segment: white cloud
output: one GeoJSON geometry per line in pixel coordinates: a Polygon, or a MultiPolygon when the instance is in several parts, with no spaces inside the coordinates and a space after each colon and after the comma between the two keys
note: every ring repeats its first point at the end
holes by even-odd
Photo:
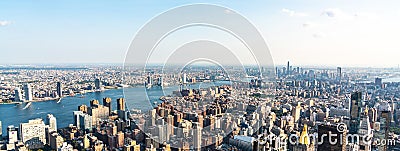
{"type": "Polygon", "coordinates": [[[301,12],[296,12],[296,11],[284,8],[280,11],[287,14],[290,16],[300,17],[304,17],[309,15],[308,14],[301,12]]]}
{"type": "Polygon", "coordinates": [[[6,26],[12,23],[10,22],[12,21],[0,21],[0,26],[6,26]]]}
{"type": "Polygon", "coordinates": [[[364,12],[351,13],[347,13],[341,10],[342,9],[334,8],[328,8],[323,11],[322,14],[323,15],[327,16],[331,18],[342,19],[374,19],[378,18],[378,15],[374,13],[364,12]]]}
{"type": "Polygon", "coordinates": [[[322,13],[322,15],[325,15],[332,18],[342,19],[346,19],[351,18],[351,15],[349,15],[340,9],[334,8],[327,8],[329,9],[325,9],[322,13]]]}

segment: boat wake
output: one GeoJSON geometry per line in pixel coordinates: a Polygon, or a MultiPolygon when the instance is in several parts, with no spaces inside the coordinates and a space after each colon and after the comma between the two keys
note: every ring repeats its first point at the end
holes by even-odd
{"type": "Polygon", "coordinates": [[[28,108],[32,103],[33,102],[28,102],[24,108],[22,109],[24,110],[28,108]]]}

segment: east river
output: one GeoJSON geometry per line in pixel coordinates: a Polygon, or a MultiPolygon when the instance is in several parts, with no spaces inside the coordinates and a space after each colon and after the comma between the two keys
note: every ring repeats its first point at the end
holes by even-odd
{"type": "MultiPolygon", "coordinates": [[[[79,105],[85,104],[89,106],[90,101],[95,99],[102,103],[102,98],[109,97],[113,99],[112,105],[113,111],[116,107],[116,98],[125,98],[128,109],[134,109],[145,110],[151,108],[154,102],[160,102],[159,98],[164,95],[170,95],[174,91],[179,90],[179,86],[171,86],[162,88],[156,87],[148,89],[141,87],[135,87],[119,89],[112,89],[99,92],[92,92],[81,95],[79,94],[73,97],[70,96],[62,98],[61,102],[54,101],[34,102],[28,107],[24,109],[27,103],[19,104],[0,104],[0,120],[2,123],[3,136],[7,135],[6,130],[7,126],[12,125],[19,127],[20,123],[28,122],[28,120],[38,118],[46,119],[47,114],[53,114],[57,119],[57,124],[58,128],[66,127],[70,124],[73,124],[73,111],[77,110],[79,105]]],[[[230,84],[226,81],[220,81],[212,83],[200,83],[186,86],[193,89],[202,88],[207,88],[211,86],[217,85],[230,84]]]]}

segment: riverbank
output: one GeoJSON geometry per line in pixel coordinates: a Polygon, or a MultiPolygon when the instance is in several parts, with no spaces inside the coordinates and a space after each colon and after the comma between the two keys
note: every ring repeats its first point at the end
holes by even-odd
{"type": "MultiPolygon", "coordinates": [[[[21,102],[1,102],[0,105],[20,104],[25,103],[34,102],[38,102],[55,101],[60,101],[58,100],[63,99],[69,97],[74,97],[77,95],[67,95],[63,97],[54,97],[38,98],[34,98],[34,100],[21,102]]],[[[102,92],[110,90],[120,89],[125,88],[131,88],[136,86],[121,87],[113,86],[105,86],[104,89],[100,90],[86,90],[78,92],[76,93],[82,96],[85,96],[85,94],[90,93],[98,92],[102,92]]]]}

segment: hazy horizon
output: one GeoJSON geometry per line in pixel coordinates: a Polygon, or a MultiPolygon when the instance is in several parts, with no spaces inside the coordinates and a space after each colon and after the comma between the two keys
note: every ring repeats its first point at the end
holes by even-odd
{"type": "MultiPolygon", "coordinates": [[[[283,1],[270,1],[238,2],[216,1],[200,2],[219,5],[231,9],[247,18],[259,31],[268,45],[274,64],[283,65],[289,60],[296,66],[363,67],[398,68],[399,47],[396,38],[400,33],[399,25],[400,11],[396,8],[400,3],[394,0],[379,2],[368,0],[364,1],[358,0],[349,2],[341,0],[325,1],[297,1],[285,0],[283,1]]],[[[4,0],[0,2],[0,64],[114,64],[122,64],[132,39],[145,24],[154,17],[166,11],[179,6],[199,3],[199,1],[181,1],[177,2],[155,1],[148,2],[138,1],[121,1],[117,2],[103,1],[55,1],[46,0],[38,2],[4,0]]],[[[226,45],[240,49],[239,45],[222,32],[207,28],[194,28],[194,30],[183,30],[178,32],[161,44],[158,49],[175,50],[177,45],[181,45],[182,40],[193,39],[202,39],[209,37],[226,45]],[[222,39],[227,39],[224,44],[222,39]]]]}

